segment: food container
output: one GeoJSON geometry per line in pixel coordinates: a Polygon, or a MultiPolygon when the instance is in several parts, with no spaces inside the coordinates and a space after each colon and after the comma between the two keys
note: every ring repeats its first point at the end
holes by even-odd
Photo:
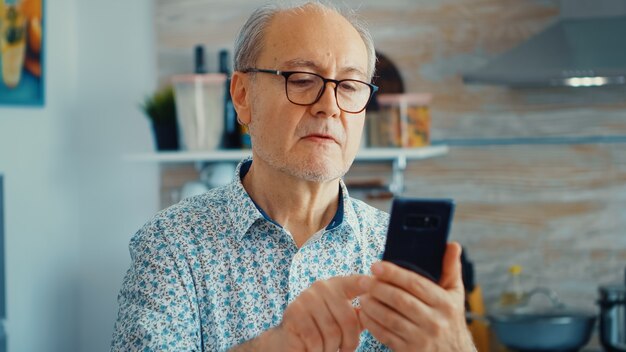
{"type": "Polygon", "coordinates": [[[599,315],[600,325],[600,339],[603,346],[608,352],[626,352],[626,281],[625,284],[618,284],[601,286],[599,289],[600,298],[598,302],[601,310],[599,315]]]}
{"type": "Polygon", "coordinates": [[[224,126],[224,107],[226,74],[195,74],[193,75],[177,75],[172,78],[174,88],[178,123],[180,128],[181,138],[184,149],[194,151],[208,151],[218,149],[221,144],[224,126]]]}
{"type": "Polygon", "coordinates": [[[409,148],[426,146],[430,144],[430,128],[431,122],[428,104],[432,99],[432,95],[428,93],[411,93],[407,94],[381,94],[377,96],[377,102],[379,106],[379,111],[367,111],[369,147],[386,147],[409,148]]]}

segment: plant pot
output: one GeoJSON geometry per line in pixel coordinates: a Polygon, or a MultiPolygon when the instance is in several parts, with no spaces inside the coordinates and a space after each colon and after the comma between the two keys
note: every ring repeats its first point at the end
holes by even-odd
{"type": "Polygon", "coordinates": [[[176,120],[169,120],[171,121],[159,122],[152,121],[153,134],[155,139],[155,146],[158,151],[177,150],[179,149],[178,128],[176,120]]]}

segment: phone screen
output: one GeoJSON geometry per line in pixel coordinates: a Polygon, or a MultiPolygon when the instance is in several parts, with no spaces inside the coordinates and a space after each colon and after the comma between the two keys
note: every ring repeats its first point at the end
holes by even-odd
{"type": "Polygon", "coordinates": [[[395,198],[393,202],[383,260],[392,262],[400,266],[414,271],[438,283],[441,276],[443,260],[454,211],[454,201],[450,199],[395,198]]]}

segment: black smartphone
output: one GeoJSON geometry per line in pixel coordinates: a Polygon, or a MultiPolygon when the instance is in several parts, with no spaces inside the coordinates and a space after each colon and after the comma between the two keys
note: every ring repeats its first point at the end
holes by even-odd
{"type": "Polygon", "coordinates": [[[442,274],[443,258],[447,243],[455,206],[454,201],[449,199],[394,198],[392,205],[391,215],[387,235],[383,259],[413,271],[438,283],[442,274]]]}

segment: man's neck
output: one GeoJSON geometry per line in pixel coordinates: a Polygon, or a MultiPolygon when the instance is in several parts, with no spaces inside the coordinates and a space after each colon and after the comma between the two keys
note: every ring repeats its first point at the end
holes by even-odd
{"type": "Polygon", "coordinates": [[[338,206],[339,179],[326,182],[315,182],[302,180],[275,169],[257,158],[254,161],[242,182],[245,189],[258,206],[265,211],[270,218],[282,226],[291,233],[298,249],[314,234],[328,225],[336,213],[338,206]]]}

